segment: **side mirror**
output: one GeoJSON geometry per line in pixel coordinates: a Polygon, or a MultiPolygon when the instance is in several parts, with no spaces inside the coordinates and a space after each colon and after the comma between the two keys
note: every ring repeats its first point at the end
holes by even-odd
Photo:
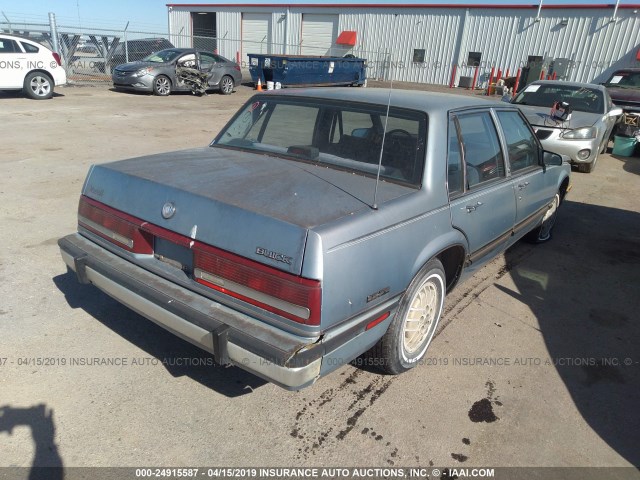
{"type": "Polygon", "coordinates": [[[501,99],[502,102],[511,103],[512,98],[511,95],[507,94],[506,94],[502,96],[501,99]]]}
{"type": "Polygon", "coordinates": [[[619,107],[614,107],[613,109],[609,111],[607,115],[610,116],[619,116],[623,114],[623,109],[619,107]]]}
{"type": "Polygon", "coordinates": [[[561,155],[551,152],[547,151],[543,151],[543,161],[544,165],[549,166],[561,166],[563,163],[563,159],[561,155]]]}

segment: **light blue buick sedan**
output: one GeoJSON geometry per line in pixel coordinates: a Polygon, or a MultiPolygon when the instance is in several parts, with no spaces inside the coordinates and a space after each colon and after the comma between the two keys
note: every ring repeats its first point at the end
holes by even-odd
{"type": "Polygon", "coordinates": [[[78,231],[59,240],[62,257],[81,283],[89,283],[180,337],[212,353],[220,364],[233,364],[288,389],[301,389],[362,354],[389,373],[398,374],[414,367],[425,354],[442,315],[445,295],[468,275],[525,236],[538,243],[550,239],[558,208],[570,188],[568,159],[545,151],[525,118],[515,106],[466,97],[421,92],[374,89],[334,88],[266,92],[255,96],[244,105],[209,146],[92,166],[78,202],[78,231]]]}

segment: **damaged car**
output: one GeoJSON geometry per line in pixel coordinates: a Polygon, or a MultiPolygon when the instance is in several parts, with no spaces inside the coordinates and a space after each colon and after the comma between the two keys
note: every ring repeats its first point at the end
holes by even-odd
{"type": "Polygon", "coordinates": [[[156,95],[167,96],[174,91],[194,91],[194,83],[190,80],[194,77],[179,74],[186,70],[194,70],[204,76],[204,86],[197,88],[204,91],[217,90],[224,95],[231,94],[236,86],[241,83],[242,77],[240,67],[235,63],[217,54],[199,50],[183,48],[170,48],[151,54],[140,61],[118,65],[113,71],[112,77],[113,85],[116,90],[129,90],[145,92],[151,92],[156,95]]]}
{"type": "Polygon", "coordinates": [[[513,99],[512,103],[518,105],[534,128],[539,139],[547,150],[570,157],[572,164],[576,165],[580,172],[588,173],[594,170],[600,153],[605,153],[613,129],[623,110],[614,105],[606,88],[600,85],[550,80],[548,81],[535,81],[528,85],[513,99]]]}
{"type": "Polygon", "coordinates": [[[415,367],[423,359],[441,319],[447,292],[522,237],[541,243],[550,239],[559,208],[570,187],[568,158],[544,151],[525,117],[515,106],[462,96],[378,89],[320,88],[259,93],[242,106],[209,146],[91,166],[78,205],[77,232],[58,240],[63,260],[81,283],[91,284],[180,337],[212,353],[218,363],[234,365],[290,390],[304,388],[363,354],[385,371],[395,375],[415,367]]]}

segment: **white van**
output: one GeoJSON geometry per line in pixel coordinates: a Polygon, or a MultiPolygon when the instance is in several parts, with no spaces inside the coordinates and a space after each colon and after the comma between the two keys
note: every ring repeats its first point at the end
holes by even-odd
{"type": "Polygon", "coordinates": [[[24,37],[0,33],[0,90],[23,90],[26,95],[33,99],[50,99],[53,95],[54,87],[67,83],[66,73],[61,64],[61,59],[59,54],[36,42],[24,37]]]}

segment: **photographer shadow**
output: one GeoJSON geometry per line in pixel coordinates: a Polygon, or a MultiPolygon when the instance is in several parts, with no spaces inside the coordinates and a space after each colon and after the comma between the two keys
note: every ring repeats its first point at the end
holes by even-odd
{"type": "MultiPolygon", "coordinates": [[[[10,436],[16,427],[28,427],[31,431],[35,452],[31,468],[28,475],[28,480],[64,480],[63,462],[54,440],[55,436],[55,427],[52,410],[47,408],[45,404],[39,404],[25,408],[18,408],[8,405],[0,406],[0,433],[7,432],[10,436]]],[[[18,467],[6,467],[3,473],[7,474],[7,478],[19,478],[23,476],[23,469],[18,467]],[[12,474],[11,470],[16,470],[12,474]]]]}

